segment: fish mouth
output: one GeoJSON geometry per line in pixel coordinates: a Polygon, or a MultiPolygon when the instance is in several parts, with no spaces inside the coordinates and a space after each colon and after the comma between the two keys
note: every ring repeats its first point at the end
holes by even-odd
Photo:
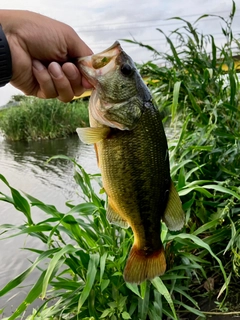
{"type": "Polygon", "coordinates": [[[77,65],[80,70],[82,73],[91,84],[95,87],[96,87],[97,83],[98,83],[97,78],[104,75],[110,71],[115,69],[115,61],[119,54],[123,51],[119,42],[117,40],[112,46],[105,50],[97,54],[94,54],[90,56],[82,57],[77,60],[77,65]]]}

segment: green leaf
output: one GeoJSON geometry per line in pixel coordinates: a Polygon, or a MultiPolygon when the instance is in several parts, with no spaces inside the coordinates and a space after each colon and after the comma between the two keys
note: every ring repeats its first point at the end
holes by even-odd
{"type": "Polygon", "coordinates": [[[197,316],[202,318],[205,319],[205,317],[204,313],[201,312],[201,311],[191,307],[191,306],[188,305],[184,303],[177,300],[175,300],[175,303],[177,303],[182,306],[187,310],[194,314],[198,315],[197,316]]]}
{"type": "Polygon", "coordinates": [[[107,256],[108,255],[106,251],[101,257],[100,260],[100,284],[102,280],[102,279],[105,269],[106,262],[107,256]]]}
{"type": "Polygon", "coordinates": [[[196,113],[201,117],[202,122],[206,125],[208,122],[207,116],[204,114],[196,101],[196,100],[189,88],[187,88],[188,95],[191,102],[191,104],[196,113]]]}
{"type": "Polygon", "coordinates": [[[142,298],[142,296],[140,294],[137,284],[134,284],[126,282],[126,286],[135,294],[139,297],[142,298]]]}
{"type": "Polygon", "coordinates": [[[193,232],[192,234],[196,236],[199,234],[201,234],[208,230],[210,230],[212,228],[216,228],[219,223],[219,219],[215,219],[211,221],[207,223],[206,223],[198,228],[198,229],[193,232]]]}
{"type": "Polygon", "coordinates": [[[174,292],[175,291],[181,294],[181,295],[185,297],[194,305],[199,309],[198,303],[187,293],[188,289],[189,288],[182,288],[179,286],[175,286],[174,288],[174,292]]]}
{"type": "Polygon", "coordinates": [[[65,258],[63,260],[64,255],[67,254],[75,252],[77,250],[71,245],[67,245],[64,247],[56,253],[54,255],[50,262],[50,263],[46,272],[46,274],[43,281],[42,290],[42,297],[45,298],[46,293],[48,285],[49,285],[49,281],[56,266],[60,259],[62,259],[62,263],[63,263],[65,258]]]}
{"type": "Polygon", "coordinates": [[[58,211],[55,206],[51,205],[48,205],[44,203],[32,196],[26,193],[24,193],[26,197],[30,200],[32,206],[35,206],[39,208],[48,214],[54,216],[52,217],[60,218],[64,215],[58,211]]]}
{"type": "Polygon", "coordinates": [[[145,295],[143,299],[142,298],[138,298],[138,308],[139,314],[138,312],[139,319],[144,320],[146,320],[149,308],[150,300],[150,281],[146,281],[147,285],[146,291],[145,295]]]}
{"type": "Polygon", "coordinates": [[[7,201],[11,202],[15,207],[17,210],[22,212],[26,217],[28,221],[28,224],[32,225],[33,223],[31,216],[31,211],[30,206],[27,200],[21,195],[19,191],[10,186],[8,182],[4,176],[0,174],[0,180],[1,180],[10,188],[12,196],[12,201],[9,200],[11,199],[7,196],[5,196],[7,201]]]}
{"type": "Polygon", "coordinates": [[[104,318],[108,317],[108,314],[109,316],[112,312],[112,309],[108,308],[109,309],[105,309],[100,317],[100,319],[104,319],[104,318]]]}
{"type": "Polygon", "coordinates": [[[190,192],[197,191],[201,193],[208,198],[211,198],[213,195],[209,192],[206,190],[206,185],[204,186],[199,186],[189,187],[191,188],[187,187],[186,187],[179,191],[179,196],[183,196],[189,194],[190,192]]]}
{"type": "Polygon", "coordinates": [[[174,85],[173,92],[173,101],[171,111],[171,120],[172,124],[174,122],[177,111],[178,101],[179,97],[179,93],[181,84],[181,81],[177,81],[174,85]]]}
{"type": "Polygon", "coordinates": [[[16,209],[24,213],[24,214],[27,218],[30,225],[31,224],[33,223],[31,217],[31,211],[30,206],[27,200],[22,196],[21,195],[17,190],[11,187],[10,190],[11,188],[12,195],[16,209]]]}
{"type": "Polygon", "coordinates": [[[39,278],[27,295],[27,296],[24,300],[18,307],[15,311],[8,319],[9,320],[14,320],[24,312],[28,306],[36,300],[40,296],[42,289],[43,284],[43,280],[45,276],[46,271],[43,271],[39,278]]]}
{"type": "Polygon", "coordinates": [[[101,283],[100,287],[101,285],[101,292],[102,292],[107,288],[110,283],[110,280],[108,279],[102,279],[101,283]]]}
{"type": "Polygon", "coordinates": [[[165,37],[167,41],[170,46],[171,50],[177,65],[179,66],[177,67],[182,67],[182,62],[180,58],[179,57],[178,53],[173,44],[170,38],[166,36],[164,32],[161,29],[157,28],[158,31],[162,33],[165,37]]]}
{"type": "Polygon", "coordinates": [[[125,311],[121,314],[122,316],[122,318],[128,320],[126,319],[131,319],[131,317],[129,313],[125,311]]]}
{"type": "Polygon", "coordinates": [[[97,268],[99,263],[99,258],[100,258],[98,253],[90,255],[90,258],[88,266],[86,281],[85,286],[82,292],[78,302],[78,313],[79,313],[81,308],[88,297],[89,295],[95,280],[97,272],[97,268]]]}
{"type": "Polygon", "coordinates": [[[213,189],[213,190],[221,192],[225,194],[225,193],[229,194],[233,196],[239,200],[240,200],[240,195],[233,191],[227,188],[223,187],[219,185],[206,185],[202,186],[203,188],[208,189],[213,189]]]}
{"type": "Polygon", "coordinates": [[[159,277],[156,278],[152,280],[151,281],[151,282],[155,288],[156,288],[158,292],[164,296],[170,307],[173,313],[174,319],[177,320],[178,320],[175,309],[173,301],[170,294],[168,290],[162,281],[159,277]]]}
{"type": "Polygon", "coordinates": [[[205,248],[218,263],[222,272],[225,282],[226,284],[227,282],[227,278],[226,273],[221,261],[213,252],[209,245],[206,243],[201,239],[194,235],[190,234],[180,233],[182,234],[173,235],[169,235],[168,237],[168,241],[170,241],[178,238],[183,239],[189,239],[194,242],[194,243],[200,247],[205,248]]]}
{"type": "Polygon", "coordinates": [[[226,281],[225,281],[218,294],[217,299],[219,299],[222,294],[225,290],[227,290],[228,287],[231,279],[232,273],[231,271],[230,273],[226,281]]]}
{"type": "Polygon", "coordinates": [[[142,282],[140,285],[141,295],[142,299],[144,299],[148,286],[148,282],[146,281],[142,282]]]}
{"type": "Polygon", "coordinates": [[[27,269],[18,276],[12,280],[8,282],[4,288],[0,290],[0,296],[3,296],[14,288],[15,288],[25,280],[29,275],[36,267],[40,262],[55,253],[58,249],[50,249],[40,254],[31,267],[27,269]]]}
{"type": "Polygon", "coordinates": [[[186,182],[185,177],[186,179],[186,174],[184,168],[185,167],[181,167],[178,178],[178,187],[177,189],[179,190],[183,188],[184,186],[185,188],[186,182]]]}
{"type": "Polygon", "coordinates": [[[81,213],[81,215],[92,215],[97,209],[98,211],[98,207],[94,204],[89,202],[90,203],[84,203],[74,206],[68,213],[68,214],[81,213]]]}

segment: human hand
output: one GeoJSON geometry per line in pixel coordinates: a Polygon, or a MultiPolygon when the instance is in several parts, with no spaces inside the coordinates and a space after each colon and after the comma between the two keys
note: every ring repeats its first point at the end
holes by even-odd
{"type": "Polygon", "coordinates": [[[22,91],[27,95],[32,95],[41,98],[53,98],[57,97],[60,101],[68,102],[75,96],[81,95],[86,88],[91,88],[91,86],[81,74],[77,67],[71,62],[74,58],[92,54],[92,52],[86,44],[82,41],[71,27],[65,24],[34,12],[17,10],[0,10],[0,22],[7,38],[11,53],[12,59],[12,69],[13,75],[10,83],[14,86],[22,91]]]}

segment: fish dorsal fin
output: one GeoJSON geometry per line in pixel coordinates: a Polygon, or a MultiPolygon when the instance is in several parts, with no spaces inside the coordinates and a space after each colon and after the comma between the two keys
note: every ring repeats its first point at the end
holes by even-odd
{"type": "Polygon", "coordinates": [[[183,226],[185,222],[185,216],[184,212],[182,208],[182,204],[177,191],[172,181],[171,182],[168,200],[165,211],[164,210],[163,220],[166,224],[169,230],[173,231],[180,230],[183,226]]]}
{"type": "Polygon", "coordinates": [[[128,228],[129,226],[128,222],[125,220],[117,213],[113,210],[110,204],[108,204],[107,212],[106,215],[107,213],[107,218],[110,223],[114,224],[123,228],[128,228]]]}
{"type": "Polygon", "coordinates": [[[98,142],[106,138],[110,132],[111,129],[107,127],[90,127],[86,128],[77,128],[76,130],[79,137],[82,142],[88,144],[93,144],[98,142]]]}

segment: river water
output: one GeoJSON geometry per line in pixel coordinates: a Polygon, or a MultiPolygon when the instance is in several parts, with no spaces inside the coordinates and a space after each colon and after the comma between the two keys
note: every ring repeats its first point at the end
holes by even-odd
{"type": "MultiPolygon", "coordinates": [[[[45,203],[55,205],[60,212],[67,212],[67,208],[64,203],[69,200],[80,201],[79,189],[76,184],[73,178],[74,167],[70,162],[59,159],[46,164],[47,159],[55,155],[65,155],[76,159],[88,173],[95,173],[99,172],[96,162],[95,154],[92,146],[82,144],[76,135],[63,139],[29,142],[8,142],[0,135],[0,174],[4,175],[12,187],[25,192],[35,197],[45,203]]],[[[0,290],[12,279],[22,272],[30,265],[29,260],[34,259],[29,251],[21,249],[28,246],[28,241],[31,241],[31,247],[39,248],[39,241],[31,237],[21,236],[0,240],[0,290]]],[[[23,287],[14,291],[0,298],[0,309],[4,308],[4,316],[9,316],[23,299],[29,289],[29,285],[33,284],[37,274],[33,273],[25,282],[23,287]]],[[[9,204],[0,200],[0,225],[5,224],[12,224],[19,225],[24,223],[24,216],[9,204]]],[[[39,220],[44,217],[42,212],[34,210],[34,222],[39,220]]],[[[9,194],[8,188],[0,180],[0,191],[9,194]]]]}

